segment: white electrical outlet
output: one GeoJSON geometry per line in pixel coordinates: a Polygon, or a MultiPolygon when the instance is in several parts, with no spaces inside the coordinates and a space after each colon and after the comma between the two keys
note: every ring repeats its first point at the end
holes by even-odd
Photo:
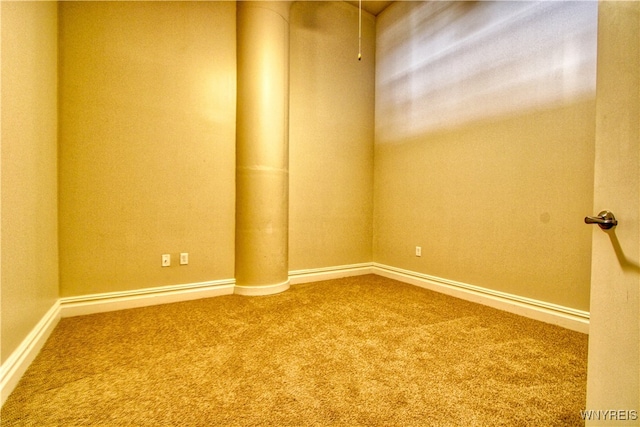
{"type": "Polygon", "coordinates": [[[162,267],[167,267],[171,265],[171,255],[169,254],[163,254],[162,257],[162,267]]]}
{"type": "Polygon", "coordinates": [[[415,254],[417,257],[421,257],[421,248],[420,246],[416,246],[415,249],[415,254]]]}
{"type": "Polygon", "coordinates": [[[187,253],[180,253],[180,265],[187,265],[189,261],[189,254],[187,253]]]}

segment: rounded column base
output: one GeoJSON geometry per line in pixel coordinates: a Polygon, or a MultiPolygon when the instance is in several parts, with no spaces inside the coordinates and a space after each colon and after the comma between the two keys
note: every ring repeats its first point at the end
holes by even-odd
{"type": "Polygon", "coordinates": [[[289,289],[290,285],[290,281],[288,280],[281,283],[270,285],[264,285],[248,286],[236,285],[234,288],[234,294],[240,295],[251,296],[262,296],[271,295],[283,292],[289,289]]]}

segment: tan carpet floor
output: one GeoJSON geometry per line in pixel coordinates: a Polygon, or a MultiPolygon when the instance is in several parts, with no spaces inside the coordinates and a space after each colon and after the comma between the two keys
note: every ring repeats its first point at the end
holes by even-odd
{"type": "Polygon", "coordinates": [[[1,410],[1,426],[436,426],[550,426],[583,425],[580,416],[586,396],[587,335],[521,317],[378,276],[369,275],[292,286],[288,292],[265,297],[227,296],[62,319],[43,348],[1,410]]]}

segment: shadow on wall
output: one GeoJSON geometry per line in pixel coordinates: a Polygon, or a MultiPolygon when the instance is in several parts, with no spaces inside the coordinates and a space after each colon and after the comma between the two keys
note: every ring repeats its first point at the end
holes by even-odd
{"type": "Polygon", "coordinates": [[[594,96],[597,31],[597,2],[400,2],[385,12],[385,17],[391,24],[381,28],[377,41],[378,58],[385,58],[377,63],[377,91],[376,134],[378,143],[401,140],[445,128],[457,127],[467,122],[517,113],[526,110],[555,107],[594,96]]]}
{"type": "Polygon", "coordinates": [[[629,272],[640,273],[640,266],[630,258],[626,256],[626,255],[623,249],[615,232],[615,229],[606,231],[610,239],[617,258],[620,265],[623,270],[629,272]]]}

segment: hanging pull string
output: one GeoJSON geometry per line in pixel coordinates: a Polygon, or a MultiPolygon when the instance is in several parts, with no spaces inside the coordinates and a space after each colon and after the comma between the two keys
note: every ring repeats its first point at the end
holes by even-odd
{"type": "Polygon", "coordinates": [[[362,33],[362,0],[359,0],[359,18],[358,39],[358,60],[360,61],[362,57],[361,43],[362,33]]]}

